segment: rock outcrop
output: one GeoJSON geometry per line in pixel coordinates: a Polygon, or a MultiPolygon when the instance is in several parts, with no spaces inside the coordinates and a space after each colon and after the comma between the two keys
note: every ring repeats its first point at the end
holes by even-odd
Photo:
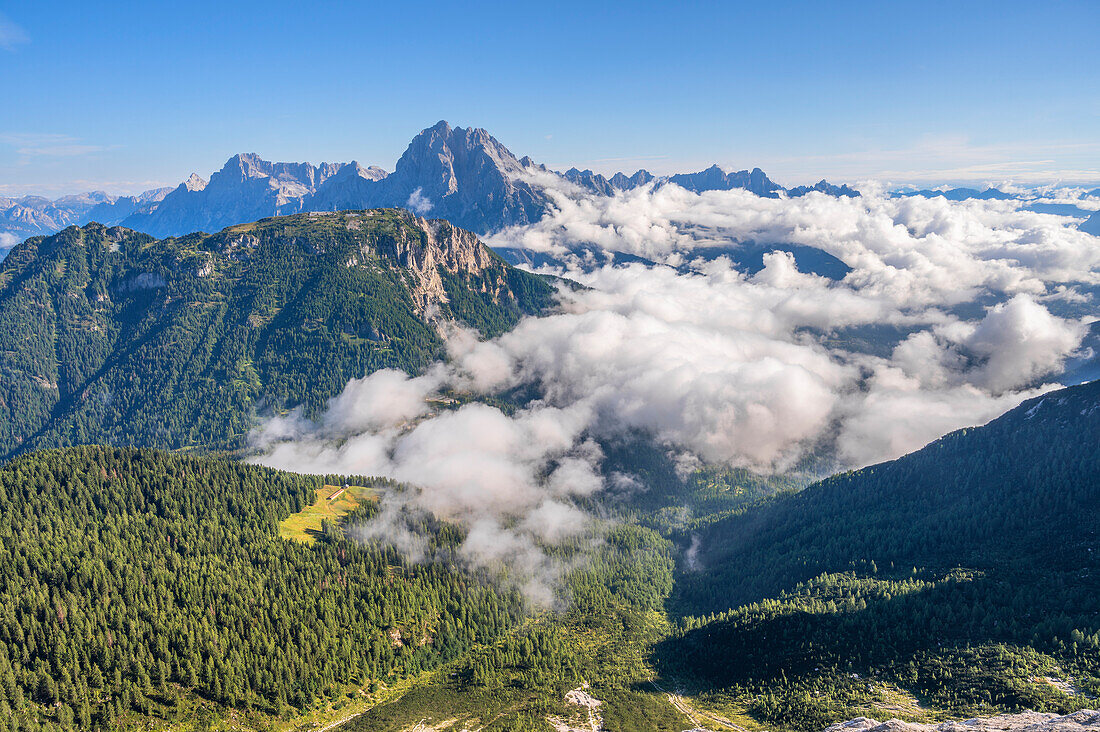
{"type": "Polygon", "coordinates": [[[1050,713],[1026,712],[960,721],[952,721],[935,724],[925,724],[906,722],[894,719],[882,722],[862,717],[828,727],[824,732],[1095,732],[1100,729],[1100,711],[1083,710],[1067,715],[1061,715],[1050,713]]]}
{"type": "MultiPolygon", "coordinates": [[[[429,312],[432,305],[450,302],[440,273],[446,272],[470,278],[476,277],[495,266],[499,267],[499,259],[494,258],[488,249],[471,232],[459,228],[445,220],[420,218],[412,215],[409,228],[399,228],[394,236],[371,243],[377,249],[410,275],[413,281],[409,291],[420,313],[429,312]]],[[[500,278],[482,278],[486,286],[493,289],[488,294],[496,301],[506,283],[500,278]]],[[[365,212],[366,217],[377,215],[373,212],[365,212]]]]}

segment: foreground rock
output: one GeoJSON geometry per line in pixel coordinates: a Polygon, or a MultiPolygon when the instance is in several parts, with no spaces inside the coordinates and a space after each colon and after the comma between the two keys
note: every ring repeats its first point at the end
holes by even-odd
{"type": "Polygon", "coordinates": [[[894,719],[884,722],[862,717],[828,727],[824,732],[1089,732],[1100,731],[1100,711],[1082,710],[1071,714],[1063,715],[1027,711],[1017,714],[1008,714],[985,718],[977,718],[964,721],[952,721],[935,724],[910,723],[894,719]]]}

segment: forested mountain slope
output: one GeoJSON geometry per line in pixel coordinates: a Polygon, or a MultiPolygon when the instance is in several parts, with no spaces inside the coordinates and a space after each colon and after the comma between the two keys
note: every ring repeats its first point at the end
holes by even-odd
{"type": "Polygon", "coordinates": [[[875,704],[897,707],[897,697],[882,690],[897,687],[921,700],[891,711],[917,718],[943,709],[965,715],[993,709],[1024,708],[1064,711],[1095,703],[1100,685],[1100,381],[1033,398],[984,427],[958,431],[898,460],[830,478],[801,491],[711,523],[700,522],[679,541],[695,545],[676,584],[671,607],[693,616],[656,652],[667,674],[693,677],[702,686],[770,723],[810,730],[859,714],[876,714],[875,704]]]}
{"type": "Polygon", "coordinates": [[[525,314],[540,312],[551,304],[553,288],[549,281],[508,266],[472,235],[444,221],[424,220],[400,209],[331,214],[300,214],[231,227],[214,235],[196,234],[159,241],[127,229],[94,224],[28,240],[14,249],[0,267],[0,455],[42,445],[104,443],[173,447],[234,445],[253,427],[258,411],[304,405],[308,412],[319,408],[351,379],[385,366],[416,372],[444,354],[435,319],[462,321],[489,337],[506,331],[525,314]]]}
{"type": "Polygon", "coordinates": [[[878,567],[899,566],[1005,568],[1021,572],[1036,570],[1066,572],[1084,582],[1100,582],[1100,387],[1100,381],[1064,389],[1027,402],[985,426],[960,430],[900,459],[826,479],[798,493],[752,511],[715,523],[698,532],[700,576],[712,580],[685,588],[682,598],[697,610],[718,611],[776,593],[823,572],[846,569],[857,563],[876,561],[878,567]]]}

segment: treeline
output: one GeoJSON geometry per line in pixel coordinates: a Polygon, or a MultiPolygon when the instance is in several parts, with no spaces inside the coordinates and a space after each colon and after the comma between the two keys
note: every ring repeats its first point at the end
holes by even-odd
{"type": "Polygon", "coordinates": [[[0,719],[12,720],[13,729],[109,729],[131,712],[172,719],[182,694],[194,694],[219,703],[281,717],[308,707],[320,696],[413,674],[459,656],[473,645],[491,642],[521,617],[523,600],[440,564],[409,566],[392,550],[344,541],[337,531],[311,547],[277,538],[276,522],[313,499],[320,480],[221,460],[188,458],[151,451],[89,447],[28,453],[0,469],[0,719]]]}

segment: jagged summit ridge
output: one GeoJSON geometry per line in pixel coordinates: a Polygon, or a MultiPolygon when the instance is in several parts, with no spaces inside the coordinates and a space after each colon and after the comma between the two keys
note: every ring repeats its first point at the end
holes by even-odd
{"type": "Polygon", "coordinates": [[[778,191],[784,190],[781,186],[770,180],[760,168],[754,168],[750,171],[744,170],[728,173],[716,164],[698,173],[672,175],[668,180],[688,190],[699,192],[718,190],[744,189],[764,197],[778,197],[778,191]]]}
{"type": "Polygon", "coordinates": [[[305,210],[305,202],[326,181],[353,164],[325,163],[315,166],[309,163],[268,162],[255,153],[242,153],[233,156],[205,182],[196,173],[165,197],[155,206],[141,208],[120,221],[121,225],[160,237],[178,235],[195,231],[216,231],[231,225],[275,215],[285,215],[305,210]]]}

